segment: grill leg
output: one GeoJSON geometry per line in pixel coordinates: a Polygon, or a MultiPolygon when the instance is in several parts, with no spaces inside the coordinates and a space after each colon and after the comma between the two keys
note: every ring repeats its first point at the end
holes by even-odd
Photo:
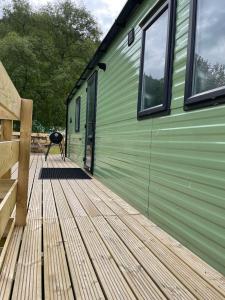
{"type": "Polygon", "coordinates": [[[65,157],[62,144],[60,142],[59,146],[61,154],[62,160],[64,160],[65,162],[65,157]]]}
{"type": "Polygon", "coordinates": [[[51,142],[48,146],[47,153],[46,151],[45,157],[45,161],[47,161],[47,158],[52,144],[51,142]]]}

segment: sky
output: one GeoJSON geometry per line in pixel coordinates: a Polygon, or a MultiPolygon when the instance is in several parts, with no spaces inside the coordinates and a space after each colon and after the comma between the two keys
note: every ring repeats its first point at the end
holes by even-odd
{"type": "MultiPolygon", "coordinates": [[[[73,0],[79,5],[83,5],[93,14],[96,19],[98,23],[103,34],[102,38],[104,37],[110,28],[116,18],[122,9],[124,5],[126,2],[126,0],[73,0]]],[[[58,0],[30,0],[34,7],[38,8],[39,6],[56,1],[58,0]]],[[[1,9],[2,5],[3,5],[9,1],[10,0],[0,0],[0,17],[1,15],[1,9]]]]}

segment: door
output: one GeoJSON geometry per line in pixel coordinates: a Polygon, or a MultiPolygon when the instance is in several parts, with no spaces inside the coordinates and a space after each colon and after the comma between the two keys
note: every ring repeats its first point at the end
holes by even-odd
{"type": "Polygon", "coordinates": [[[94,157],[95,137],[95,133],[96,113],[97,91],[97,71],[92,74],[92,76],[88,79],[87,86],[87,102],[86,123],[86,132],[85,147],[84,168],[93,174],[94,162],[94,157]]]}

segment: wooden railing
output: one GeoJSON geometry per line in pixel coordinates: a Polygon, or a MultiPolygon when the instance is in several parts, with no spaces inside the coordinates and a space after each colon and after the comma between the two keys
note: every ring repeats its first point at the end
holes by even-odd
{"type": "MultiPolygon", "coordinates": [[[[37,153],[41,153],[45,152],[46,148],[50,141],[49,138],[49,134],[47,133],[40,133],[32,132],[31,135],[31,152],[37,153]]],[[[12,135],[13,140],[16,140],[20,138],[20,132],[13,132],[12,135]]],[[[1,137],[1,132],[0,135],[1,137]]]]}
{"type": "Polygon", "coordinates": [[[30,141],[32,122],[32,101],[30,100],[21,99],[17,91],[0,61],[0,113],[1,129],[0,152],[0,241],[4,236],[6,239],[3,249],[0,255],[0,269],[10,240],[10,236],[13,230],[14,226],[23,226],[26,224],[27,204],[28,179],[29,173],[30,141]],[[20,121],[20,138],[16,140],[12,140],[13,120],[20,121]],[[18,179],[14,180],[11,179],[11,167],[18,161],[18,179]]]}

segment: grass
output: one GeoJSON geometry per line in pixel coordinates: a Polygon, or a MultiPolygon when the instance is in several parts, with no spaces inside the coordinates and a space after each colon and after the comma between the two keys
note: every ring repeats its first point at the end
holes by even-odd
{"type": "Polygon", "coordinates": [[[53,155],[61,154],[60,153],[60,151],[59,146],[52,146],[49,153],[53,155]]]}

